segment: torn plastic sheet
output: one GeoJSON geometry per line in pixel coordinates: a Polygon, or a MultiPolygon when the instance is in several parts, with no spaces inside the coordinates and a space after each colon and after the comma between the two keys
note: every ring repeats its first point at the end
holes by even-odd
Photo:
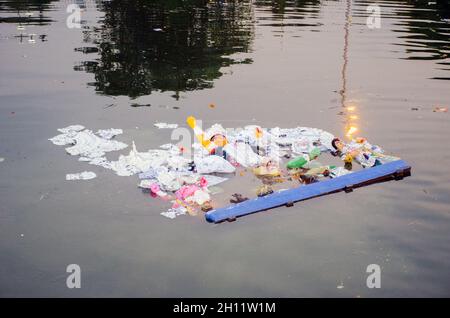
{"type": "Polygon", "coordinates": [[[177,176],[173,171],[169,171],[169,172],[163,174],[159,174],[157,178],[158,184],[164,189],[162,190],[170,191],[174,191],[178,190],[181,186],[181,183],[177,176]]]}
{"type": "Polygon", "coordinates": [[[104,156],[106,152],[116,151],[121,150],[129,146],[119,141],[103,139],[97,136],[90,130],[86,130],[77,133],[74,137],[74,141],[75,145],[71,147],[66,148],[66,150],[70,155],[77,156],[81,156],[91,158],[95,158],[104,156]]]}
{"type": "Polygon", "coordinates": [[[240,130],[238,129],[230,131],[227,135],[227,138],[231,143],[236,142],[243,142],[248,144],[254,147],[265,147],[275,141],[275,138],[268,130],[256,125],[249,125],[240,130]]]}
{"type": "Polygon", "coordinates": [[[153,125],[160,129],[174,129],[178,127],[178,124],[171,124],[160,122],[161,123],[156,123],[153,125]]]}
{"type": "Polygon", "coordinates": [[[201,174],[218,173],[232,173],[235,171],[235,167],[228,161],[222,157],[214,155],[212,155],[202,158],[196,159],[195,163],[196,171],[201,174]]]}
{"type": "Polygon", "coordinates": [[[215,186],[219,184],[228,180],[228,178],[221,177],[212,175],[201,175],[206,179],[207,183],[207,187],[209,188],[210,187],[215,186]]]}
{"type": "Polygon", "coordinates": [[[119,141],[110,140],[99,137],[89,130],[85,130],[85,127],[81,125],[73,125],[57,130],[63,133],[50,139],[55,145],[65,146],[66,145],[73,145],[65,150],[71,155],[84,157],[82,161],[89,161],[85,158],[94,158],[103,157],[107,151],[108,152],[121,150],[129,146],[119,141]]]}
{"type": "Polygon", "coordinates": [[[85,171],[80,173],[68,174],[66,175],[66,179],[67,181],[78,180],[90,180],[96,178],[96,174],[93,172],[89,171],[85,171]]]}
{"type": "Polygon", "coordinates": [[[110,140],[111,139],[118,135],[123,134],[123,130],[121,129],[117,129],[111,128],[109,129],[99,130],[95,133],[102,138],[110,140]]]}
{"type": "Polygon", "coordinates": [[[226,153],[228,157],[229,156],[234,160],[241,165],[245,167],[253,167],[263,162],[263,158],[255,153],[250,145],[242,142],[237,142],[233,144],[230,143],[224,146],[223,149],[226,153]]]}
{"type": "Polygon", "coordinates": [[[334,138],[334,135],[323,130],[322,129],[306,127],[301,127],[284,129],[277,127],[269,130],[269,132],[273,135],[275,139],[277,144],[285,146],[289,146],[293,145],[297,141],[301,140],[304,142],[308,140],[317,147],[319,147],[322,151],[333,150],[331,143],[334,138]]]}

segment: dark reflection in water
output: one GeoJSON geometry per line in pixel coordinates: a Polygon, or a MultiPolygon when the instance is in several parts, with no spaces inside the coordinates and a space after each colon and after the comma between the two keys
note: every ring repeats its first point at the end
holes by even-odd
{"type": "MultiPolygon", "coordinates": [[[[398,38],[402,40],[400,43],[392,43],[405,48],[407,55],[406,59],[415,60],[436,60],[440,70],[450,70],[449,66],[450,50],[450,1],[446,0],[405,0],[401,1],[395,0],[378,2],[382,9],[381,19],[394,19],[394,32],[398,33],[398,38]],[[386,14],[386,11],[393,8],[393,14],[386,14]]],[[[373,2],[367,0],[355,1],[360,6],[360,10],[355,10],[357,15],[368,16],[364,8],[373,2]]],[[[434,77],[434,79],[450,79],[450,77],[434,77]]]]}
{"type": "MultiPolygon", "coordinates": [[[[402,15],[407,14],[408,18],[397,25],[406,26],[406,30],[399,30],[397,31],[406,34],[399,37],[406,39],[407,47],[406,51],[409,55],[408,59],[425,60],[439,60],[438,65],[441,65],[441,69],[450,71],[450,24],[448,20],[450,16],[450,2],[447,0],[439,0],[435,2],[423,1],[413,1],[411,0],[407,2],[413,6],[408,12],[400,13],[402,15]]],[[[450,77],[434,77],[434,79],[450,80],[450,77]]]]}
{"type": "Polygon", "coordinates": [[[174,92],[174,97],[178,99],[180,92],[209,88],[213,87],[213,81],[222,75],[221,68],[237,63],[252,63],[251,59],[237,60],[230,55],[240,52],[249,52],[254,33],[252,19],[252,8],[249,1],[241,1],[213,2],[196,0],[184,1],[114,1],[99,3],[99,8],[105,15],[100,28],[93,28],[85,33],[85,42],[94,44],[94,47],[76,49],[86,53],[98,51],[99,59],[83,62],[74,69],[95,73],[95,82],[91,84],[98,92],[109,95],[126,95],[132,98],[150,94],[155,90],[174,92]]]}
{"type": "Polygon", "coordinates": [[[308,23],[302,22],[303,19],[308,18],[318,18],[321,6],[320,0],[256,0],[254,4],[261,9],[261,12],[271,13],[270,15],[257,17],[260,26],[283,27],[294,27],[317,26],[321,25],[321,23],[308,23]]]}
{"type": "Polygon", "coordinates": [[[57,1],[40,1],[36,0],[36,1],[25,0],[23,1],[0,1],[0,23],[16,23],[19,25],[45,25],[50,24],[54,20],[44,15],[45,11],[53,10],[53,3],[57,1]]]}

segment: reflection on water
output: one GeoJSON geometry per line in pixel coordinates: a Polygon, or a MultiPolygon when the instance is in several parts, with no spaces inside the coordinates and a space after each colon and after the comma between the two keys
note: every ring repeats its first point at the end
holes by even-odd
{"type": "Polygon", "coordinates": [[[83,62],[74,69],[95,73],[95,82],[90,84],[100,93],[111,95],[125,95],[133,98],[150,94],[155,90],[174,92],[174,97],[178,98],[180,92],[189,91],[213,87],[213,81],[222,75],[221,68],[237,63],[252,63],[251,59],[235,60],[231,55],[238,52],[249,52],[253,37],[252,8],[249,1],[210,2],[206,1],[126,1],[114,1],[99,3],[99,10],[105,13],[100,28],[94,27],[85,33],[85,42],[93,44],[94,48],[77,48],[85,53],[98,51],[99,59],[83,62]]]}
{"type": "Polygon", "coordinates": [[[263,15],[258,16],[258,26],[265,26],[274,27],[274,32],[284,33],[286,27],[312,27],[322,25],[318,20],[316,23],[310,23],[303,22],[301,21],[307,18],[319,18],[321,0],[256,0],[254,3],[260,10],[263,15]]]}
{"type": "Polygon", "coordinates": [[[0,23],[9,23],[16,24],[17,34],[13,36],[19,40],[19,42],[23,42],[26,40],[30,43],[35,43],[38,39],[43,42],[47,41],[47,34],[36,34],[27,32],[27,26],[43,26],[47,25],[55,21],[45,14],[46,11],[53,10],[53,3],[57,1],[32,1],[27,0],[23,1],[0,1],[0,23]]]}
{"type": "Polygon", "coordinates": [[[45,11],[52,10],[53,6],[54,0],[34,1],[27,0],[23,1],[0,1],[0,10],[1,14],[0,19],[0,23],[15,23],[19,26],[28,25],[46,25],[54,21],[52,19],[45,15],[45,11]]]}
{"type": "MultiPolygon", "coordinates": [[[[409,0],[408,2],[411,6],[409,10],[405,10],[405,12],[399,12],[399,15],[406,20],[402,20],[397,25],[404,28],[396,31],[401,33],[400,38],[406,39],[406,52],[409,54],[408,59],[424,60],[439,60],[438,65],[443,65],[443,70],[449,71],[450,45],[450,24],[448,19],[450,18],[450,3],[448,0],[428,1],[415,1],[409,0]]],[[[435,76],[434,79],[439,79],[450,80],[450,76],[442,77],[435,76]]]]}
{"type": "MultiPolygon", "coordinates": [[[[390,1],[377,1],[382,8],[381,15],[382,19],[392,19],[394,23],[393,31],[398,33],[399,42],[392,44],[405,48],[406,59],[415,60],[437,60],[438,69],[449,71],[450,45],[450,1],[446,0],[438,0],[434,1],[424,0],[406,0],[400,1],[396,0],[390,1]]],[[[365,9],[368,5],[373,4],[370,0],[356,0],[355,3],[359,7],[353,11],[355,16],[367,16],[365,9]]],[[[437,76],[433,79],[450,79],[448,76],[437,76]]]]}
{"type": "MultiPolygon", "coordinates": [[[[379,0],[315,0],[195,1],[106,1],[0,1],[0,156],[6,159],[0,165],[0,261],[8,275],[0,275],[0,296],[75,296],[65,285],[65,263],[80,262],[90,277],[78,296],[234,296],[238,297],[299,296],[445,296],[450,294],[450,267],[448,174],[448,113],[433,113],[434,106],[449,107],[448,81],[428,79],[449,79],[449,14],[447,1],[379,0]],[[408,161],[414,168],[414,176],[404,181],[361,189],[349,196],[332,196],[306,202],[292,208],[246,218],[235,224],[212,227],[193,217],[171,222],[158,216],[164,207],[135,190],[136,180],[104,174],[87,183],[67,184],[63,174],[82,171],[86,167],[77,162],[69,163],[62,152],[54,153],[47,140],[56,128],[78,123],[100,128],[117,127],[128,131],[120,140],[150,148],[166,142],[170,131],[153,129],[152,122],[184,123],[187,113],[196,113],[206,122],[230,123],[230,127],[258,121],[271,126],[290,127],[303,124],[323,128],[343,136],[341,129],[365,136],[408,161]],[[65,24],[68,3],[85,4],[83,29],[68,30],[65,24]],[[382,265],[384,287],[377,291],[366,289],[365,267],[373,262],[382,265]],[[366,28],[367,6],[375,2],[381,6],[382,29],[366,28]],[[48,34],[47,41],[23,46],[14,35],[29,36],[31,32],[48,34]],[[148,99],[111,98],[107,95],[141,96],[152,94],[148,99]],[[231,75],[220,77],[236,63],[244,63],[231,75]],[[176,104],[170,94],[187,98],[176,104]],[[91,80],[99,95],[85,85],[91,80]],[[211,101],[220,105],[213,110],[206,107],[211,101]],[[213,237],[222,244],[213,244],[205,237],[213,237]]],[[[236,186],[224,182],[224,190],[254,192],[243,183],[236,186]]]]}

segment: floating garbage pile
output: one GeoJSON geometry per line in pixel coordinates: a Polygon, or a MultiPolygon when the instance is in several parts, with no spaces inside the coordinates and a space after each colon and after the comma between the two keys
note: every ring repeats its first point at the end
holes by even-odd
{"type": "MultiPolygon", "coordinates": [[[[356,163],[364,168],[375,166],[400,159],[386,154],[379,146],[373,145],[363,138],[355,138],[346,143],[330,133],[320,129],[306,127],[266,129],[256,125],[250,125],[240,129],[225,129],[216,123],[204,132],[193,117],[189,117],[186,122],[196,135],[197,142],[193,143],[190,153],[186,148],[170,143],[163,144],[157,149],[153,149],[143,152],[138,151],[133,141],[129,155],[120,155],[118,160],[112,161],[105,158],[108,152],[123,150],[129,145],[113,139],[124,132],[120,129],[107,129],[94,132],[80,125],[74,125],[59,129],[60,134],[50,139],[55,145],[66,146],[66,152],[84,162],[111,170],[120,176],[138,175],[139,180],[138,187],[147,191],[154,197],[164,200],[172,207],[160,214],[171,219],[186,214],[194,215],[217,208],[214,198],[213,187],[234,177],[242,170],[251,171],[261,183],[254,193],[258,196],[264,196],[273,192],[273,184],[285,183],[292,187],[318,182],[326,178],[335,178],[352,172],[352,164],[356,163]],[[329,165],[320,163],[325,152],[343,160],[344,166],[329,165]]],[[[88,180],[96,177],[96,173],[85,171],[80,173],[68,174],[66,180],[88,180]]],[[[249,199],[239,193],[230,194],[230,203],[238,203],[249,199]]],[[[160,123],[154,126],[161,128],[175,129],[179,125],[160,123]]]]}

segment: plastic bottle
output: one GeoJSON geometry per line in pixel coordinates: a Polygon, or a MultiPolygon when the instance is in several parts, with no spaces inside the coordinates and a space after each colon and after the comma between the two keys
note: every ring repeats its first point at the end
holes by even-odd
{"type": "Polygon", "coordinates": [[[292,160],[287,163],[287,169],[303,168],[305,164],[319,156],[321,152],[319,148],[315,147],[317,148],[312,149],[310,153],[308,155],[304,155],[296,158],[292,160]]]}

